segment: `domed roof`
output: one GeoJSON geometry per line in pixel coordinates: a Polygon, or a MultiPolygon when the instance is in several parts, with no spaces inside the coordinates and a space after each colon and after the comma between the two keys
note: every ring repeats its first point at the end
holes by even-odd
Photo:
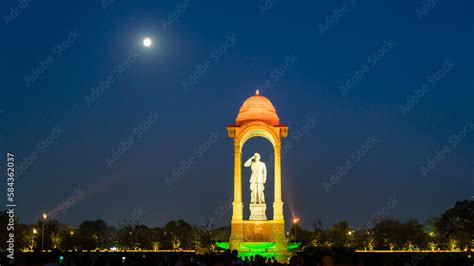
{"type": "Polygon", "coordinates": [[[240,108],[239,112],[236,119],[236,125],[241,125],[247,121],[258,120],[263,121],[269,123],[273,125],[279,125],[279,118],[277,114],[276,110],[272,103],[267,97],[261,96],[258,89],[256,91],[256,95],[250,97],[244,102],[240,108]]]}

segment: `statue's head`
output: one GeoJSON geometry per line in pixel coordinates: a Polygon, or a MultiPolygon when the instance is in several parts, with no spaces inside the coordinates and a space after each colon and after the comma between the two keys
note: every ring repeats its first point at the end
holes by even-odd
{"type": "Polygon", "coordinates": [[[254,155],[255,161],[258,161],[256,162],[260,161],[261,156],[260,155],[259,153],[255,153],[254,155]]]}

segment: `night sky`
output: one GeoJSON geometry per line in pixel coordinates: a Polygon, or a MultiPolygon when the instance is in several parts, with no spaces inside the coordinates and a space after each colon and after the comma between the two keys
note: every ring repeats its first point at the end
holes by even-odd
{"type": "MultiPolygon", "coordinates": [[[[113,226],[139,212],[139,222],[151,226],[162,226],[169,220],[182,218],[198,226],[210,218],[216,226],[230,224],[233,177],[233,140],[227,136],[226,126],[234,123],[240,105],[259,87],[277,109],[281,122],[290,126],[282,158],[283,194],[287,221],[292,214],[300,215],[304,227],[311,230],[313,222],[321,220],[324,227],[345,219],[354,227],[366,225],[378,211],[390,209],[384,216],[403,220],[415,218],[422,222],[440,215],[457,201],[470,198],[474,193],[473,1],[436,1],[433,7],[421,1],[312,1],[296,2],[279,0],[234,2],[222,1],[96,1],[24,1],[1,1],[1,42],[0,152],[15,154],[17,169],[16,189],[17,215],[22,223],[35,223],[43,213],[55,210],[59,221],[78,226],[83,220],[102,218],[113,226]],[[141,42],[147,35],[153,39],[153,47],[145,48],[141,42]]],[[[243,149],[243,161],[258,151],[266,163],[271,165],[272,145],[264,139],[251,139],[243,149]]],[[[248,206],[248,169],[243,170],[244,198],[248,206]]],[[[266,189],[269,210],[273,199],[273,181],[269,180],[266,189]]],[[[6,160],[2,160],[0,171],[4,190],[6,160]]]]}

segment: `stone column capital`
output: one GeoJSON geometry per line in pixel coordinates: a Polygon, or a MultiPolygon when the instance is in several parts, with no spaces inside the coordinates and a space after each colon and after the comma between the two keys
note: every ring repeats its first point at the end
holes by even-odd
{"type": "Polygon", "coordinates": [[[279,143],[275,144],[274,149],[275,152],[280,152],[281,150],[281,145],[282,144],[279,143]]]}

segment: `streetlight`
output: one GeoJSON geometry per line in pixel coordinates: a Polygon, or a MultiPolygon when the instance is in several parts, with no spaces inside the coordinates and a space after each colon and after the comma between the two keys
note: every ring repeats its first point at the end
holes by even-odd
{"type": "Polygon", "coordinates": [[[296,217],[293,218],[294,229],[294,233],[295,243],[296,241],[296,226],[300,220],[300,218],[296,217]]]}
{"type": "Polygon", "coordinates": [[[355,231],[353,230],[349,230],[347,234],[348,234],[348,236],[350,243],[348,243],[348,247],[351,245],[354,239],[353,238],[355,231]]]}
{"type": "Polygon", "coordinates": [[[33,250],[36,245],[36,235],[38,232],[36,228],[32,228],[33,238],[30,242],[29,240],[29,244],[31,248],[29,249],[33,250]]]}
{"type": "Polygon", "coordinates": [[[41,246],[41,250],[43,250],[44,240],[44,227],[47,217],[48,217],[46,213],[43,213],[42,216],[43,216],[42,231],[42,237],[41,246]]]}

